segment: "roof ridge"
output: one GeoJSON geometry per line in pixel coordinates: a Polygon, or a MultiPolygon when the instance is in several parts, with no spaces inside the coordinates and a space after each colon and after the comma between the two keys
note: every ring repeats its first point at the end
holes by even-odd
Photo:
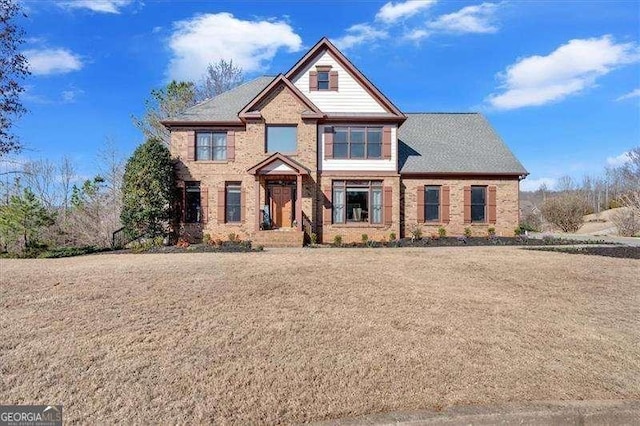
{"type": "Polygon", "coordinates": [[[435,115],[483,115],[481,114],[483,113],[474,111],[472,112],[439,112],[435,111],[437,112],[402,112],[406,115],[424,115],[428,114],[435,115]]]}

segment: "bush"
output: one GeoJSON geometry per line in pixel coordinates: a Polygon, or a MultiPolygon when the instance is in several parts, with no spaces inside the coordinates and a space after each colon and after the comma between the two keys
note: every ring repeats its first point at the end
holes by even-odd
{"type": "Polygon", "coordinates": [[[573,194],[563,194],[546,200],[541,207],[542,214],[545,220],[561,229],[564,232],[568,232],[575,233],[584,224],[584,216],[588,211],[588,204],[581,196],[573,194]]]}
{"type": "Polygon", "coordinates": [[[228,236],[228,240],[232,242],[236,241],[238,238],[238,236],[234,233],[229,233],[228,236]]]}
{"type": "Polygon", "coordinates": [[[470,227],[466,227],[464,230],[464,235],[467,239],[468,238],[472,236],[472,231],[470,227]]]}
{"type": "Polygon", "coordinates": [[[413,240],[419,240],[422,238],[423,232],[422,234],[422,229],[420,225],[417,224],[413,226],[411,231],[412,239],[413,240]]]}
{"type": "Polygon", "coordinates": [[[532,232],[539,232],[542,228],[542,216],[538,213],[531,212],[523,216],[520,226],[526,230],[532,232]]]}
{"type": "Polygon", "coordinates": [[[390,241],[395,241],[396,239],[396,234],[395,232],[391,232],[389,236],[389,241],[392,242],[390,241]]]}
{"type": "Polygon", "coordinates": [[[121,214],[121,220],[127,235],[132,238],[142,235],[154,237],[166,232],[170,222],[174,217],[175,195],[175,185],[173,164],[169,150],[161,141],[151,138],[136,149],[126,165],[122,183],[123,203],[121,214]]]}
{"type": "Polygon", "coordinates": [[[318,244],[317,243],[317,234],[315,233],[311,233],[310,236],[310,241],[312,245],[318,244]]]}
{"type": "Polygon", "coordinates": [[[361,241],[363,244],[367,244],[368,240],[368,235],[366,234],[362,234],[361,237],[361,241]]]}
{"type": "Polygon", "coordinates": [[[489,227],[487,230],[488,236],[492,237],[496,235],[496,231],[495,227],[489,227]]]}
{"type": "Polygon", "coordinates": [[[335,235],[333,239],[333,245],[338,247],[342,245],[342,236],[340,235],[335,235]]]}
{"type": "Polygon", "coordinates": [[[445,228],[441,226],[438,229],[438,236],[442,238],[446,237],[447,233],[445,228]]]}
{"type": "Polygon", "coordinates": [[[617,229],[620,236],[626,236],[630,237],[634,236],[640,232],[640,218],[636,212],[629,208],[621,209],[611,214],[611,220],[615,225],[617,229]]]}
{"type": "Polygon", "coordinates": [[[207,245],[211,245],[213,244],[213,240],[210,234],[209,233],[205,233],[203,236],[203,243],[207,245]]]}

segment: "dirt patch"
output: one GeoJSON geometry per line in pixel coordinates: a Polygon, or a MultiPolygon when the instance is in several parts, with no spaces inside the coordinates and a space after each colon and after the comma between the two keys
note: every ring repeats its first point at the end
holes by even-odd
{"type": "Polygon", "coordinates": [[[42,260],[0,260],[0,394],[5,404],[63,403],[69,423],[110,423],[124,419],[129,423],[297,423],[406,410],[431,410],[463,405],[499,404],[521,400],[640,399],[640,286],[637,260],[564,255],[506,247],[448,248],[388,250],[350,249],[315,250],[295,249],[271,250],[264,253],[128,254],[42,260]]]}

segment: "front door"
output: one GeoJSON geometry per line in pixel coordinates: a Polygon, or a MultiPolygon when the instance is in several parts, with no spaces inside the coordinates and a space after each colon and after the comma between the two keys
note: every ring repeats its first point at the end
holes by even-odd
{"type": "Polygon", "coordinates": [[[291,227],[292,223],[292,208],[293,204],[292,195],[292,186],[271,186],[271,210],[273,225],[278,228],[287,227],[291,227]]]}

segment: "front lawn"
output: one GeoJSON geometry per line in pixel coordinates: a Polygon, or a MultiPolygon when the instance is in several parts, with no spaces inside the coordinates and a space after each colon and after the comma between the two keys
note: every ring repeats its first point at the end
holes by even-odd
{"type": "Polygon", "coordinates": [[[553,400],[640,399],[640,288],[638,260],[531,251],[509,246],[374,250],[353,248],[324,250],[293,249],[269,250],[259,253],[105,254],[63,259],[0,259],[0,392],[3,404],[63,404],[65,421],[94,424],[119,422],[153,424],[194,423],[297,423],[391,411],[443,408],[456,405],[553,400]]]}

